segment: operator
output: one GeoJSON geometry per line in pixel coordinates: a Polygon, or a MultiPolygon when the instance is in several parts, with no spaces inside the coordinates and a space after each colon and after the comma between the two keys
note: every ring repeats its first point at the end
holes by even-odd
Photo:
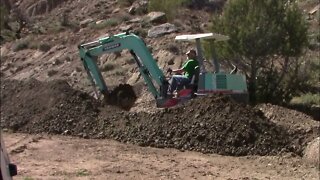
{"type": "Polygon", "coordinates": [[[192,78],[195,73],[195,68],[200,65],[199,64],[196,58],[197,56],[197,54],[195,50],[191,49],[186,53],[187,57],[187,60],[185,61],[180,69],[173,70],[169,68],[168,71],[170,73],[174,72],[175,73],[178,75],[173,75],[169,82],[168,94],[171,95],[172,95],[174,91],[176,91],[178,87],[182,87],[189,84],[191,82],[192,78]]]}

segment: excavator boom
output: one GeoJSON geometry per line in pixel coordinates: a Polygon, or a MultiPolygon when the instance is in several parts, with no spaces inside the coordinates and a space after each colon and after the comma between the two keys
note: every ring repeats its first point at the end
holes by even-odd
{"type": "Polygon", "coordinates": [[[142,39],[134,34],[128,33],[123,33],[111,36],[102,38],[96,41],[91,42],[79,45],[79,53],[85,69],[91,82],[106,98],[110,93],[106,84],[98,67],[96,62],[99,56],[106,53],[118,52],[125,49],[129,50],[138,66],[139,70],[147,85],[148,89],[157,100],[161,101],[166,98],[168,86],[168,83],[163,73],[159,68],[156,62],[153,58],[149,50],[142,39]],[[158,84],[156,86],[154,82],[158,84]]]}

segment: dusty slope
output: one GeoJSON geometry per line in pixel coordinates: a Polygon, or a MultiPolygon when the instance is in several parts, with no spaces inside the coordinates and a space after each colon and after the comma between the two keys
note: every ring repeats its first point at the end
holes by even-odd
{"type": "Polygon", "coordinates": [[[54,81],[43,83],[33,80],[23,82],[5,80],[2,85],[1,104],[1,126],[17,132],[63,134],[91,138],[112,138],[124,142],[129,142],[145,146],[177,148],[183,150],[192,150],[207,153],[217,153],[227,155],[260,155],[277,154],[285,152],[292,152],[301,154],[307,140],[318,135],[319,126],[314,126],[308,130],[293,130],[273,123],[263,116],[263,113],[248,106],[236,103],[225,97],[214,96],[203,99],[195,99],[182,106],[171,109],[158,110],[154,113],[134,112],[126,112],[111,106],[104,106],[86,94],[72,89],[65,81],[54,81]]]}

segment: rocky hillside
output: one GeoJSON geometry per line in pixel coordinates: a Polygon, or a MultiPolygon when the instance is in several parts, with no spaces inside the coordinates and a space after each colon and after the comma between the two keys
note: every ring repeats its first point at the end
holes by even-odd
{"type": "MultiPolygon", "coordinates": [[[[178,55],[185,52],[186,44],[178,44],[174,42],[174,38],[177,34],[197,32],[204,32],[209,22],[210,14],[199,10],[183,9],[176,19],[171,22],[168,21],[164,13],[154,12],[149,14],[144,10],[148,8],[145,1],[136,1],[130,6],[124,6],[115,0],[111,1],[96,0],[89,3],[86,1],[70,1],[19,1],[18,6],[22,9],[26,9],[27,18],[29,22],[28,27],[23,32],[22,38],[13,42],[4,44],[1,48],[1,53],[2,59],[1,70],[3,77],[18,79],[24,79],[32,77],[42,80],[62,79],[69,79],[71,84],[85,83],[85,76],[77,51],[77,45],[83,42],[87,42],[95,40],[100,37],[111,35],[126,31],[131,31],[145,38],[146,43],[152,48],[154,58],[157,59],[161,68],[165,68],[169,62],[174,66],[180,66],[182,58],[178,55]]],[[[133,82],[137,81],[137,69],[130,61],[131,58],[128,52],[124,51],[120,57],[110,54],[101,57],[99,63],[105,70],[104,75],[108,76],[107,82],[112,85],[116,82],[133,82]]]]}
{"type": "MultiPolygon", "coordinates": [[[[22,22],[18,22],[10,21],[9,26],[13,29],[20,29],[19,34],[21,38],[1,45],[1,77],[20,80],[34,78],[43,81],[49,81],[55,79],[66,79],[72,86],[82,90],[88,90],[90,83],[86,80],[86,76],[78,55],[77,45],[95,40],[101,37],[128,31],[133,32],[143,37],[145,41],[149,46],[160,67],[165,70],[168,66],[175,67],[180,66],[185,57],[184,54],[191,44],[174,42],[174,37],[179,34],[198,33],[207,32],[212,14],[221,10],[225,1],[221,0],[210,1],[206,4],[200,3],[205,1],[192,1],[188,7],[182,7],[176,10],[174,17],[168,17],[167,14],[160,12],[148,12],[148,1],[144,0],[136,0],[131,4],[129,0],[93,0],[89,2],[85,0],[43,0],[39,1],[33,0],[1,0],[1,4],[11,7],[11,14],[9,19],[15,20],[22,15],[22,22]]],[[[119,54],[108,54],[104,55],[99,59],[98,63],[109,86],[114,86],[120,83],[124,83],[135,84],[139,82],[143,83],[139,75],[137,68],[131,61],[131,56],[126,50],[119,54]]],[[[306,15],[317,3],[307,1],[310,3],[303,2],[301,6],[306,9],[306,15]]],[[[310,20],[314,25],[317,20],[310,20]]],[[[2,31],[2,36],[8,31],[2,31]]],[[[141,91],[146,91],[143,87],[141,91]]]]}

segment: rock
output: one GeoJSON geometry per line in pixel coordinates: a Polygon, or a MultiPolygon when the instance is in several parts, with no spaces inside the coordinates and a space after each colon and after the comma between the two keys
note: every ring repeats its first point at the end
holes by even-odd
{"type": "Polygon", "coordinates": [[[2,46],[1,49],[1,53],[0,53],[2,57],[6,56],[9,52],[9,50],[6,46],[2,46]]]}
{"type": "Polygon", "coordinates": [[[148,32],[148,37],[159,37],[163,35],[172,33],[177,31],[177,27],[175,25],[168,23],[164,23],[166,24],[160,24],[162,25],[152,27],[148,32]]]}
{"type": "Polygon", "coordinates": [[[148,1],[135,1],[130,8],[129,7],[128,13],[132,15],[137,14],[144,14],[148,12],[148,1]]]}
{"type": "Polygon", "coordinates": [[[168,61],[168,65],[174,65],[174,58],[172,58],[168,61]]]}
{"type": "Polygon", "coordinates": [[[137,82],[140,78],[140,76],[141,76],[139,72],[135,72],[137,73],[133,73],[131,77],[127,80],[127,84],[133,84],[137,82]]]}
{"type": "Polygon", "coordinates": [[[88,24],[92,23],[94,20],[91,18],[87,18],[89,19],[86,19],[80,22],[79,24],[81,28],[84,28],[88,26],[88,24]]]}
{"type": "Polygon", "coordinates": [[[112,13],[118,13],[120,10],[120,8],[117,8],[113,10],[112,13]]]}
{"type": "Polygon", "coordinates": [[[167,21],[166,14],[162,12],[150,12],[147,16],[149,20],[149,22],[159,24],[166,23],[167,21]]]}
{"type": "Polygon", "coordinates": [[[128,22],[133,23],[137,23],[142,21],[142,19],[138,17],[133,19],[132,19],[128,22]]]}
{"type": "Polygon", "coordinates": [[[63,63],[58,59],[57,59],[53,61],[52,64],[53,65],[59,65],[63,63]]]}
{"type": "Polygon", "coordinates": [[[129,14],[134,15],[136,11],[136,7],[132,6],[131,6],[128,11],[129,14]]]}
{"type": "Polygon", "coordinates": [[[106,21],[102,20],[98,20],[100,21],[96,21],[95,24],[100,24],[106,21]]]}
{"type": "Polygon", "coordinates": [[[82,67],[77,66],[76,69],[75,67],[76,72],[81,72],[82,71],[82,67]]]}
{"type": "Polygon", "coordinates": [[[124,26],[120,27],[120,30],[125,32],[126,31],[132,30],[132,25],[126,25],[128,26],[124,26]]]}
{"type": "Polygon", "coordinates": [[[56,47],[56,50],[61,50],[66,48],[66,46],[62,45],[60,45],[56,47]]]}
{"type": "Polygon", "coordinates": [[[311,164],[320,166],[320,158],[319,154],[320,148],[320,137],[318,137],[309,143],[308,144],[304,152],[304,156],[303,157],[306,162],[311,164]]]}

